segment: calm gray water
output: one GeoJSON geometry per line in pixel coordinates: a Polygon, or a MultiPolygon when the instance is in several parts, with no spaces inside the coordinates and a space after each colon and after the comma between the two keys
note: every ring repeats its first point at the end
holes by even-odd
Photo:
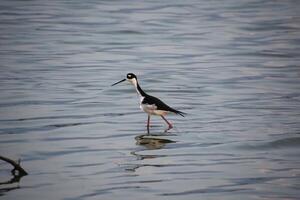
{"type": "MultiPolygon", "coordinates": [[[[180,200],[211,199],[240,200],[260,199],[269,200],[284,199],[289,200],[298,199],[300,194],[300,4],[298,0],[274,1],[257,0],[199,1],[98,1],[94,0],[82,1],[21,1],[1,0],[0,12],[0,154],[16,160],[20,157],[22,166],[30,173],[18,182],[0,185],[0,194],[2,200],[31,199],[62,200],[100,199],[111,200],[153,199],[180,200]],[[127,72],[137,73],[142,89],[162,99],[173,107],[189,114],[185,118],[171,114],[167,118],[174,123],[174,129],[164,133],[166,126],[159,117],[154,117],[150,136],[145,136],[147,115],[139,110],[137,96],[132,86],[126,83],[110,88],[112,83],[124,78],[127,72]]],[[[6,182],[12,178],[9,165],[0,161],[0,183],[6,182]]]]}

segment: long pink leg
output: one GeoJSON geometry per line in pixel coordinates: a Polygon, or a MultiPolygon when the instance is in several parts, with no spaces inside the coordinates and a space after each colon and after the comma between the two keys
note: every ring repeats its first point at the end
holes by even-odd
{"type": "Polygon", "coordinates": [[[173,127],[173,125],[169,122],[167,120],[164,116],[161,115],[162,119],[168,124],[169,128],[167,129],[172,129],[173,127]]]}
{"type": "Polygon", "coordinates": [[[150,126],[150,115],[148,115],[147,126],[148,129],[150,126]]]}
{"type": "Polygon", "coordinates": [[[148,115],[147,126],[147,133],[149,134],[150,120],[150,115],[148,115]]]}
{"type": "Polygon", "coordinates": [[[150,115],[148,115],[147,126],[149,129],[150,125],[150,115]]]}

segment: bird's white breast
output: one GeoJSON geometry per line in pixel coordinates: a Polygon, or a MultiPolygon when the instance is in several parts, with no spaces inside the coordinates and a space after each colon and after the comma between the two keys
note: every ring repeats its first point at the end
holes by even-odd
{"type": "Polygon", "coordinates": [[[169,112],[167,111],[161,110],[157,110],[157,106],[154,104],[144,104],[142,103],[144,99],[145,98],[141,96],[140,99],[140,106],[141,110],[149,114],[154,115],[165,115],[169,112]]]}

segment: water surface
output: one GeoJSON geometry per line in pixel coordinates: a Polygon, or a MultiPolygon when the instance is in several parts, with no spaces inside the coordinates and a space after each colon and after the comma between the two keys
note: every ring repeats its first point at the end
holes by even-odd
{"type": "MultiPolygon", "coordinates": [[[[265,1],[261,0],[197,1],[174,2],[148,1],[17,1],[3,0],[0,7],[0,91],[0,154],[16,159],[21,158],[23,167],[30,173],[18,182],[0,185],[0,195],[3,200],[22,199],[26,200],[39,199],[73,200],[86,199],[193,199],[299,199],[300,163],[299,159],[300,147],[300,5],[298,1],[265,1]],[[185,118],[173,114],[167,118],[174,123],[174,129],[164,133],[166,126],[159,117],[153,117],[151,135],[147,135],[146,126],[147,116],[139,110],[137,96],[132,86],[125,83],[112,88],[108,86],[124,77],[129,71],[137,74],[143,90],[162,99],[173,107],[189,114],[185,118]]],[[[1,183],[11,180],[10,167],[1,161],[0,166],[1,183]]]]}

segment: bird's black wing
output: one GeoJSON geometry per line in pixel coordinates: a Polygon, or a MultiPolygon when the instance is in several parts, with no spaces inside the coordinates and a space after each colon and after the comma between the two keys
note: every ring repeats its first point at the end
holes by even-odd
{"type": "Polygon", "coordinates": [[[184,113],[185,115],[186,113],[176,110],[172,108],[163,102],[159,99],[153,96],[147,95],[148,96],[144,96],[146,97],[144,98],[142,103],[144,103],[152,105],[154,104],[157,108],[159,110],[163,110],[172,112],[176,114],[178,114],[184,117],[184,113]]]}

